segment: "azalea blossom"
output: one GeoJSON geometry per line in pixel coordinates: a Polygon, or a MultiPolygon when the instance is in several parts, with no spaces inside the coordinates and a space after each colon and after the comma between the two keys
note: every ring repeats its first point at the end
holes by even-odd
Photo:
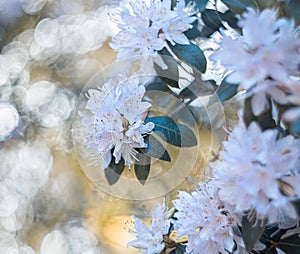
{"type": "Polygon", "coordinates": [[[219,193],[221,200],[232,205],[237,213],[241,214],[251,211],[255,211],[258,219],[267,218],[269,223],[274,223],[281,222],[287,218],[295,219],[299,218],[297,212],[292,202],[300,193],[299,180],[299,168],[300,144],[298,140],[291,136],[279,138],[279,134],[277,130],[273,129],[262,131],[256,123],[253,121],[247,129],[241,122],[230,134],[228,140],[223,143],[224,150],[221,154],[221,160],[218,165],[214,170],[214,175],[217,184],[220,188],[219,193]]]}
{"type": "Polygon", "coordinates": [[[148,110],[151,106],[150,103],[142,101],[145,91],[145,87],[139,84],[138,78],[126,79],[124,81],[124,76],[120,75],[120,83],[116,85],[114,80],[110,80],[98,89],[88,89],[88,101],[86,107],[90,114],[80,113],[82,117],[81,122],[87,129],[84,138],[83,145],[92,151],[92,155],[91,159],[96,163],[102,160],[103,166],[106,169],[114,156],[115,163],[120,163],[121,157],[124,159],[125,165],[130,166],[135,158],[137,152],[134,148],[145,148],[147,145],[144,140],[144,135],[150,132],[154,127],[154,123],[143,123],[148,110]]]}
{"type": "Polygon", "coordinates": [[[162,60],[158,53],[162,49],[167,46],[167,40],[173,45],[177,44],[189,44],[189,40],[183,33],[192,27],[191,23],[192,23],[198,18],[192,15],[196,12],[191,10],[190,5],[186,6],[184,0],[179,0],[173,11],[171,8],[171,0],[134,0],[136,1],[130,0],[127,2],[120,2],[120,11],[114,15],[112,15],[113,20],[117,23],[120,30],[112,39],[110,46],[114,49],[119,51],[117,58],[119,60],[125,59],[136,56],[143,56],[141,64],[142,68],[146,68],[146,63],[151,65],[154,62],[166,69],[167,67],[162,60]]]}
{"type": "Polygon", "coordinates": [[[174,205],[177,210],[174,217],[178,220],[173,220],[174,226],[180,237],[187,235],[188,236],[187,253],[199,254],[202,253],[232,253],[236,246],[240,252],[237,253],[247,253],[244,248],[244,246],[241,238],[234,234],[234,227],[237,227],[239,223],[235,215],[231,213],[230,207],[225,206],[224,202],[221,201],[218,195],[218,189],[214,182],[212,181],[206,183],[201,181],[198,188],[190,194],[180,190],[177,200],[173,201],[174,205]]]}
{"type": "Polygon", "coordinates": [[[160,254],[165,247],[163,240],[163,236],[168,233],[170,225],[169,214],[166,207],[165,203],[162,204],[158,204],[153,211],[152,222],[149,227],[140,220],[134,216],[131,217],[134,221],[134,225],[135,229],[129,229],[130,233],[136,236],[136,239],[129,242],[126,246],[132,246],[139,249],[143,250],[143,254],[160,254]]]}
{"type": "Polygon", "coordinates": [[[269,106],[268,98],[273,98],[273,100],[280,104],[284,104],[288,103],[285,92],[290,91],[291,75],[298,73],[298,66],[300,63],[300,55],[299,51],[300,45],[300,40],[297,36],[293,21],[285,18],[277,19],[277,11],[270,9],[265,9],[260,13],[249,7],[247,12],[243,14],[242,18],[238,24],[242,29],[242,35],[233,38],[224,32],[220,48],[213,56],[213,60],[220,60],[221,64],[231,72],[226,79],[232,83],[238,84],[248,92],[248,96],[253,96],[252,102],[253,114],[258,115],[267,109],[269,106]]]}

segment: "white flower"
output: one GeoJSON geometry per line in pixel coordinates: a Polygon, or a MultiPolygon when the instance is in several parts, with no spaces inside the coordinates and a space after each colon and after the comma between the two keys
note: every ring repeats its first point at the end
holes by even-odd
{"type": "Polygon", "coordinates": [[[258,220],[267,217],[269,223],[281,222],[284,218],[289,217],[294,219],[298,216],[295,208],[291,202],[300,192],[299,183],[300,179],[296,166],[299,161],[300,149],[299,141],[290,136],[283,137],[278,139],[278,131],[274,129],[270,130],[262,131],[256,123],[252,122],[250,126],[246,129],[242,122],[232,131],[227,141],[223,143],[225,151],[221,152],[221,160],[214,172],[217,184],[220,188],[219,194],[221,199],[234,207],[237,213],[243,213],[248,211],[255,210],[258,220]]]}
{"type": "Polygon", "coordinates": [[[113,18],[120,28],[120,32],[113,37],[110,45],[113,49],[118,50],[118,60],[136,56],[143,56],[143,59],[141,63],[144,68],[143,62],[158,63],[163,69],[167,68],[160,57],[157,52],[164,48],[167,44],[168,40],[173,46],[175,43],[182,44],[189,44],[189,40],[183,33],[192,27],[191,23],[192,23],[198,18],[190,16],[194,13],[188,13],[185,9],[185,4],[184,0],[179,0],[174,10],[171,10],[171,0],[134,0],[129,0],[128,3],[121,2],[120,7],[120,11],[113,18]]]}
{"type": "Polygon", "coordinates": [[[225,34],[218,51],[214,54],[213,59],[218,60],[228,69],[232,71],[226,78],[229,82],[238,84],[248,91],[248,96],[254,95],[252,105],[254,108],[253,112],[256,116],[267,109],[269,105],[267,97],[272,97],[278,104],[286,104],[288,101],[284,92],[290,88],[287,83],[291,83],[290,75],[298,73],[298,66],[300,63],[300,56],[299,52],[300,44],[300,40],[296,35],[294,27],[294,22],[283,18],[277,20],[277,12],[274,10],[266,9],[259,13],[254,10],[249,8],[247,12],[243,14],[243,17],[239,24],[242,29],[243,35],[234,39],[225,34]]]}
{"type": "Polygon", "coordinates": [[[188,236],[187,253],[199,254],[202,253],[225,253],[232,252],[237,245],[240,252],[238,253],[244,253],[243,243],[240,237],[235,236],[233,227],[238,227],[238,220],[230,211],[218,197],[218,190],[214,182],[212,181],[205,183],[200,183],[199,188],[190,194],[180,190],[177,200],[173,201],[174,205],[177,210],[174,217],[178,219],[173,221],[175,229],[179,234],[179,237],[186,235],[188,236]]]}
{"type": "MultiPolygon", "coordinates": [[[[135,148],[143,148],[147,147],[143,135],[149,133],[154,127],[153,123],[146,123],[142,122],[145,118],[147,111],[152,105],[147,102],[141,102],[145,92],[145,87],[139,84],[138,78],[134,78],[127,80],[121,80],[119,84],[115,85],[113,79],[103,85],[103,87],[98,89],[90,89],[88,92],[88,101],[86,107],[92,114],[86,115],[81,113],[82,118],[81,122],[87,129],[85,135],[83,144],[93,152],[92,159],[98,163],[102,156],[103,167],[105,168],[110,164],[112,157],[111,151],[114,147],[113,154],[116,163],[120,162],[121,157],[124,159],[125,165],[130,166],[135,158],[136,151],[135,148]]],[[[117,78],[122,78],[122,75],[117,78]]]]}
{"type": "Polygon", "coordinates": [[[143,254],[160,254],[165,247],[163,240],[163,235],[167,234],[169,230],[170,225],[170,221],[168,219],[169,214],[166,207],[165,203],[161,204],[163,205],[159,204],[155,207],[152,218],[152,222],[150,226],[146,225],[133,215],[132,217],[134,224],[135,230],[129,229],[129,232],[137,237],[137,239],[130,241],[126,246],[132,246],[139,249],[143,250],[143,254]]]}

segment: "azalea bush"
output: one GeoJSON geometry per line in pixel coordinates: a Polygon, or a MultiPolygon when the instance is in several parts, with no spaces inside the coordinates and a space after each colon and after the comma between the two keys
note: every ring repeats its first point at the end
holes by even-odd
{"type": "MultiPolygon", "coordinates": [[[[145,89],[153,89],[173,94],[182,100],[187,106],[202,95],[208,95],[210,104],[232,100],[238,95],[242,95],[244,107],[237,113],[239,119],[232,128],[228,129],[228,137],[222,144],[218,158],[208,163],[204,179],[193,192],[179,191],[178,198],[173,201],[173,210],[168,210],[165,204],[158,204],[153,213],[152,224],[148,226],[134,216],[129,231],[137,237],[127,245],[140,249],[146,253],[300,253],[299,238],[300,150],[299,79],[300,61],[299,12],[295,9],[300,5],[295,1],[217,1],[212,4],[207,1],[173,1],[169,0],[139,1],[132,0],[120,3],[120,11],[111,16],[121,29],[112,39],[111,47],[118,52],[117,60],[129,59],[129,68],[136,66],[135,75],[151,72],[156,77],[144,83],[145,89]],[[221,80],[205,79],[208,61],[224,70],[221,80]],[[218,45],[208,56],[200,47],[203,41],[209,41],[218,45]],[[182,77],[183,73],[193,76],[192,81],[184,86],[177,80],[182,77]],[[172,79],[168,78],[167,73],[172,73],[172,79]]],[[[182,135],[177,123],[171,124],[168,116],[159,118],[146,117],[131,121],[136,130],[133,140],[137,141],[133,152],[128,151],[120,154],[128,166],[128,155],[139,161],[135,156],[139,153],[140,148],[153,149],[147,141],[159,128],[165,141],[173,143],[168,132],[177,132],[182,135]],[[161,128],[167,128],[166,132],[161,128]]],[[[114,164],[119,162],[119,145],[113,143],[114,164]]],[[[121,130],[130,140],[130,125],[123,122],[121,130]]],[[[147,115],[148,106],[143,108],[139,113],[147,115]]],[[[123,140],[123,146],[128,145],[127,141],[123,140]]],[[[112,157],[110,153],[106,167],[112,157]]]]}
{"type": "MultiPolygon", "coordinates": [[[[296,0],[215,0],[121,0],[109,7],[105,5],[96,7],[95,3],[67,5],[67,0],[61,0],[58,5],[54,0],[16,1],[19,9],[5,21],[0,18],[4,33],[9,33],[12,21],[23,11],[35,25],[17,35],[0,35],[6,40],[1,44],[0,71],[0,182],[0,231],[1,237],[0,252],[33,253],[103,253],[98,240],[84,222],[85,213],[82,206],[66,207],[64,184],[72,179],[51,171],[55,164],[54,149],[68,155],[74,153],[83,171],[94,184],[97,195],[99,191],[124,199],[138,201],[160,197],[167,197],[154,208],[151,222],[142,219],[136,214],[123,226],[135,238],[126,245],[147,254],[220,253],[300,253],[300,36],[300,3],[296,0]],[[205,149],[199,133],[202,128],[226,133],[216,151],[194,154],[201,149],[205,149]],[[116,54],[115,63],[102,69],[98,60],[90,56],[103,46],[106,40],[108,49],[116,54]],[[26,243],[27,233],[42,226],[44,231],[40,243],[35,243],[35,248],[26,243]],[[190,175],[194,168],[200,167],[195,160],[205,156],[204,169],[190,175]],[[190,183],[192,190],[182,189],[181,182],[190,183]],[[107,27],[103,27],[103,20],[107,21],[107,27]],[[55,224],[47,231],[43,228],[55,224]]],[[[75,196],[84,195],[79,186],[75,196]]],[[[74,195],[67,193],[68,199],[73,199],[74,195]]]]}

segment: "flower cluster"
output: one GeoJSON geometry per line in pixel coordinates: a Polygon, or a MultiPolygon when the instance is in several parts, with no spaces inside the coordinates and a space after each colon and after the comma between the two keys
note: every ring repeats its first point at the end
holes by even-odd
{"type": "Polygon", "coordinates": [[[234,234],[234,227],[237,227],[239,223],[238,219],[231,210],[229,206],[225,206],[224,202],[219,199],[217,186],[213,181],[205,183],[203,182],[199,183],[199,188],[190,194],[183,191],[179,192],[178,199],[173,202],[177,211],[174,217],[177,219],[173,221],[175,229],[179,234],[180,237],[188,235],[187,253],[232,253],[237,248],[239,249],[239,253],[246,253],[242,239],[234,234]]]}
{"type": "MultiPolygon", "coordinates": [[[[97,163],[102,155],[103,168],[107,168],[111,161],[113,154],[115,163],[119,163],[122,156],[125,165],[130,166],[135,158],[137,152],[134,148],[143,148],[147,147],[143,135],[148,133],[154,128],[154,124],[150,122],[145,124],[143,120],[145,119],[148,110],[152,105],[148,102],[143,102],[142,99],[145,93],[145,87],[139,84],[139,78],[133,78],[129,79],[121,80],[119,84],[115,85],[113,80],[111,80],[98,89],[90,89],[88,92],[88,101],[86,107],[92,115],[86,115],[82,113],[82,123],[87,129],[83,144],[93,152],[93,158],[97,163]]],[[[124,78],[122,75],[118,78],[124,78]]]]}
{"type": "Polygon", "coordinates": [[[152,222],[150,226],[146,225],[133,215],[134,225],[135,229],[129,229],[129,232],[138,238],[129,242],[127,246],[132,246],[136,248],[142,249],[145,254],[161,253],[165,247],[165,245],[163,242],[163,235],[166,235],[168,233],[170,225],[170,220],[168,220],[168,213],[166,209],[165,203],[161,204],[163,205],[159,204],[155,207],[152,218],[152,222]]]}
{"type": "Polygon", "coordinates": [[[191,23],[192,23],[197,19],[190,10],[192,8],[185,8],[185,0],[179,0],[173,11],[171,8],[171,0],[145,0],[147,1],[137,0],[135,1],[131,0],[126,3],[121,2],[120,7],[120,11],[117,16],[113,16],[114,21],[117,23],[121,31],[113,37],[110,45],[113,49],[118,50],[118,58],[119,60],[137,56],[143,56],[143,60],[141,63],[141,68],[142,70],[146,68],[154,62],[158,64],[163,68],[167,68],[158,54],[158,52],[167,46],[167,41],[173,45],[177,44],[189,44],[189,40],[183,33],[192,27],[191,23]]]}
{"type": "Polygon", "coordinates": [[[295,82],[289,77],[298,73],[298,66],[300,63],[300,40],[297,36],[293,20],[290,21],[285,18],[277,19],[277,11],[269,9],[264,10],[260,13],[249,7],[248,12],[244,13],[238,25],[242,28],[242,35],[235,38],[225,34],[220,45],[220,49],[215,53],[213,59],[220,60],[222,65],[232,72],[227,77],[227,81],[239,85],[248,91],[249,96],[253,95],[252,100],[252,106],[254,114],[258,115],[268,109],[269,105],[268,98],[272,97],[273,100],[280,104],[287,104],[286,92],[295,89],[295,82]]]}
{"type": "Polygon", "coordinates": [[[219,194],[221,199],[235,208],[235,212],[242,214],[251,210],[255,210],[258,219],[262,219],[267,217],[269,223],[273,223],[280,222],[287,217],[294,219],[298,218],[297,211],[292,202],[300,193],[299,183],[300,179],[299,170],[297,166],[299,162],[300,150],[300,145],[299,141],[291,136],[288,136],[278,139],[279,132],[273,129],[262,131],[256,123],[252,122],[248,129],[241,123],[232,131],[227,141],[223,144],[225,151],[221,152],[222,160],[214,170],[214,175],[216,183],[220,188],[219,194]]]}

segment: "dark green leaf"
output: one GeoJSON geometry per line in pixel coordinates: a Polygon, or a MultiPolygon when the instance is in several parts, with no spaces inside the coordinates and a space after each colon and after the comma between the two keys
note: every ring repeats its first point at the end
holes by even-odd
{"type": "Polygon", "coordinates": [[[155,133],[164,140],[169,143],[175,146],[181,147],[181,139],[180,130],[178,126],[175,121],[171,118],[167,116],[156,116],[158,117],[154,117],[146,118],[145,122],[153,122],[155,125],[153,132],[155,133]]]}
{"type": "Polygon", "coordinates": [[[272,113],[272,107],[270,101],[269,104],[269,109],[264,112],[258,116],[255,116],[252,111],[251,102],[252,97],[248,97],[250,98],[245,99],[244,105],[245,105],[244,109],[244,113],[243,115],[246,126],[248,126],[250,125],[252,121],[256,121],[261,127],[264,130],[268,129],[272,129],[276,127],[276,124],[273,118],[272,113]]]}
{"type": "Polygon", "coordinates": [[[198,29],[198,20],[195,21],[191,24],[194,26],[183,33],[188,37],[188,39],[193,40],[201,35],[199,30],[198,29]]]}
{"type": "Polygon", "coordinates": [[[216,92],[218,96],[220,101],[225,101],[231,99],[237,93],[238,85],[236,84],[232,84],[227,82],[226,79],[223,79],[223,80],[218,88],[216,92]]]}
{"type": "Polygon", "coordinates": [[[192,44],[187,45],[183,45],[177,44],[173,46],[170,43],[169,45],[172,50],[179,59],[193,66],[201,72],[203,73],[207,70],[206,69],[207,62],[204,54],[200,48],[194,44],[190,43],[192,44]]]}
{"type": "Polygon", "coordinates": [[[297,120],[293,122],[290,126],[290,130],[291,132],[296,134],[300,134],[300,118],[297,119],[297,120]]]}
{"type": "Polygon", "coordinates": [[[185,254],[186,252],[186,245],[184,245],[178,244],[175,249],[170,252],[170,254],[185,254]]]}
{"type": "Polygon", "coordinates": [[[188,99],[193,100],[200,96],[204,96],[213,94],[214,93],[217,86],[216,87],[215,81],[212,80],[204,81],[197,79],[196,79],[192,81],[190,85],[189,85],[180,92],[179,97],[180,98],[184,99],[188,99]]]}
{"type": "Polygon", "coordinates": [[[164,147],[156,138],[151,135],[150,135],[147,142],[146,140],[147,145],[148,144],[147,148],[143,149],[140,149],[142,153],[144,153],[148,155],[149,156],[160,159],[161,160],[167,161],[171,161],[169,154],[164,147]]]}
{"type": "Polygon", "coordinates": [[[181,134],[182,139],[181,140],[181,147],[189,147],[196,146],[197,144],[197,139],[193,132],[190,128],[185,125],[181,124],[178,124],[179,129],[181,134]]]}
{"type": "Polygon", "coordinates": [[[295,234],[290,236],[286,238],[282,239],[278,242],[278,247],[286,253],[296,254],[300,254],[300,237],[299,233],[297,233],[295,234]]]}
{"type": "Polygon", "coordinates": [[[166,70],[164,70],[159,66],[156,64],[154,64],[154,67],[157,74],[160,78],[160,79],[168,84],[173,87],[177,87],[178,88],[179,73],[178,66],[177,62],[174,59],[170,54],[167,49],[165,49],[165,48],[158,52],[161,55],[164,62],[168,67],[166,70]]]}
{"type": "Polygon", "coordinates": [[[145,85],[145,87],[147,91],[154,90],[166,92],[170,92],[170,90],[166,83],[163,81],[158,77],[157,77],[150,83],[145,85]]]}
{"type": "Polygon", "coordinates": [[[241,233],[245,244],[246,250],[250,252],[253,248],[256,242],[259,240],[263,233],[265,228],[266,223],[260,220],[257,220],[255,216],[254,215],[251,221],[248,217],[249,216],[244,216],[242,219],[242,226],[241,233]]]}
{"type": "Polygon", "coordinates": [[[151,158],[148,156],[144,154],[140,153],[139,152],[136,156],[138,160],[136,162],[134,166],[134,168],[135,174],[140,183],[144,185],[149,175],[150,171],[151,158]]]}
{"type": "Polygon", "coordinates": [[[208,2],[208,0],[185,0],[185,1],[187,5],[190,1],[191,2],[195,3],[195,10],[196,8],[199,12],[203,12],[201,11],[205,10],[206,6],[208,2]]]}
{"type": "Polygon", "coordinates": [[[235,29],[240,29],[240,27],[238,25],[238,19],[234,13],[232,11],[228,10],[226,12],[222,13],[220,13],[220,17],[222,20],[227,22],[230,26],[231,27],[235,29]]]}
{"type": "Polygon", "coordinates": [[[222,0],[223,3],[232,11],[236,13],[242,13],[246,11],[247,7],[254,7],[252,8],[257,9],[258,6],[255,0],[222,0]]]}
{"type": "Polygon", "coordinates": [[[285,8],[287,13],[291,16],[297,19],[299,18],[300,14],[300,1],[298,0],[287,0],[285,3],[285,8]]]}
{"type": "Polygon", "coordinates": [[[221,19],[220,16],[220,12],[216,11],[217,10],[206,9],[206,10],[202,12],[201,17],[205,25],[212,29],[213,31],[217,31],[222,25],[221,19]]]}
{"type": "Polygon", "coordinates": [[[115,160],[113,156],[111,162],[109,165],[105,170],[105,176],[110,185],[112,185],[116,183],[119,180],[120,176],[124,170],[124,161],[122,157],[120,161],[117,165],[115,162],[115,160]]]}
{"type": "Polygon", "coordinates": [[[215,31],[215,30],[210,28],[210,27],[205,26],[201,29],[200,34],[201,37],[205,37],[207,38],[211,36],[215,31]]]}
{"type": "Polygon", "coordinates": [[[189,147],[197,145],[197,138],[191,129],[185,125],[177,123],[171,118],[167,116],[160,116],[156,117],[151,117],[146,119],[145,122],[152,122],[156,125],[152,131],[168,143],[179,147],[189,147]]]}

